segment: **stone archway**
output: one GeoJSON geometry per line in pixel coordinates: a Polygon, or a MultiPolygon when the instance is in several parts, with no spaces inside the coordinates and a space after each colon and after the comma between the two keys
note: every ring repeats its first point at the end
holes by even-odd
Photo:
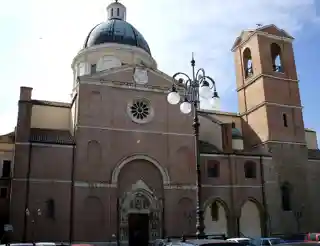
{"type": "Polygon", "coordinates": [[[150,163],[156,167],[159,171],[161,173],[163,184],[169,184],[170,182],[170,178],[167,169],[165,168],[161,165],[154,159],[146,155],[131,155],[133,156],[129,156],[121,160],[114,169],[112,173],[112,178],[111,176],[112,184],[113,184],[117,185],[120,173],[124,167],[128,164],[137,160],[141,161],[142,160],[150,163]]]}
{"type": "Polygon", "coordinates": [[[243,236],[253,238],[261,237],[262,233],[261,220],[261,212],[258,205],[256,201],[250,200],[248,200],[242,205],[241,209],[241,213],[239,222],[239,226],[240,236],[243,236]]]}
{"type": "Polygon", "coordinates": [[[162,219],[163,207],[162,203],[164,194],[163,187],[164,183],[169,182],[169,177],[166,172],[166,169],[154,160],[146,156],[135,155],[124,159],[124,160],[119,163],[112,173],[112,182],[117,184],[117,191],[119,199],[118,208],[119,228],[121,241],[128,241],[138,231],[144,231],[142,235],[148,235],[148,239],[151,240],[158,238],[162,235],[162,219]],[[133,225],[138,225],[139,223],[143,228],[137,228],[133,225]],[[132,220],[132,218],[136,218],[136,220],[132,220]]]}
{"type": "Polygon", "coordinates": [[[119,223],[120,239],[122,241],[128,241],[129,235],[129,221],[128,219],[130,214],[147,214],[149,221],[149,240],[154,240],[159,238],[162,234],[162,208],[163,204],[161,202],[153,193],[145,183],[141,179],[137,183],[132,186],[132,191],[126,192],[120,201],[119,205],[120,219],[119,223]]]}
{"type": "Polygon", "coordinates": [[[206,234],[218,234],[216,233],[228,235],[228,216],[229,212],[228,208],[226,204],[223,200],[219,199],[211,199],[206,202],[204,213],[205,226],[205,230],[206,234]]]}

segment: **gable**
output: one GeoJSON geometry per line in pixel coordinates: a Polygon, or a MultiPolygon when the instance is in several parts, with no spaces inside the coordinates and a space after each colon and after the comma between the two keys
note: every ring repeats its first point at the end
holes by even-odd
{"type": "Polygon", "coordinates": [[[279,28],[273,24],[269,25],[266,25],[253,30],[242,31],[240,35],[235,41],[231,49],[231,51],[234,51],[238,45],[239,46],[242,42],[244,42],[247,40],[256,33],[258,32],[267,34],[275,36],[280,37],[291,39],[295,39],[285,31],[284,30],[279,28]]]}
{"type": "Polygon", "coordinates": [[[264,26],[260,28],[257,29],[257,31],[263,32],[268,34],[280,37],[283,37],[292,39],[294,38],[285,31],[272,24],[273,25],[264,26]]]}
{"type": "Polygon", "coordinates": [[[250,35],[251,35],[255,32],[253,31],[242,31],[240,35],[240,36],[237,37],[231,49],[232,51],[239,45],[244,41],[250,37],[250,35]]]}
{"type": "Polygon", "coordinates": [[[91,81],[91,80],[114,84],[115,85],[123,85],[146,88],[153,89],[165,90],[169,90],[172,86],[172,78],[168,75],[158,70],[153,70],[148,68],[142,67],[123,66],[119,68],[109,69],[105,71],[81,77],[80,79],[87,80],[91,81]],[[147,83],[140,83],[134,79],[135,71],[141,69],[146,71],[147,77],[147,83]]]}

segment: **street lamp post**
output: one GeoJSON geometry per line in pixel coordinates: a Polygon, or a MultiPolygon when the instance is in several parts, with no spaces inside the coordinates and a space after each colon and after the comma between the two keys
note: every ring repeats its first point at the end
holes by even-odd
{"type": "Polygon", "coordinates": [[[192,78],[183,72],[179,72],[173,75],[173,84],[172,89],[167,96],[167,101],[173,105],[179,104],[182,93],[183,95],[183,101],[180,105],[180,111],[185,114],[193,113],[194,146],[195,150],[196,172],[197,176],[196,189],[196,197],[197,201],[196,206],[196,220],[197,238],[201,239],[205,237],[204,228],[205,230],[204,219],[204,213],[202,205],[202,190],[201,173],[200,160],[199,137],[199,129],[200,125],[198,116],[198,112],[200,101],[200,95],[207,99],[211,98],[211,103],[216,107],[220,99],[217,92],[215,81],[210,77],[205,75],[205,71],[202,67],[195,72],[195,61],[192,54],[191,66],[192,68],[192,78]]]}
{"type": "Polygon", "coordinates": [[[25,212],[27,217],[30,217],[32,226],[32,242],[35,246],[35,228],[37,221],[37,217],[41,216],[42,214],[41,209],[39,208],[34,211],[31,211],[27,208],[25,212]]]}

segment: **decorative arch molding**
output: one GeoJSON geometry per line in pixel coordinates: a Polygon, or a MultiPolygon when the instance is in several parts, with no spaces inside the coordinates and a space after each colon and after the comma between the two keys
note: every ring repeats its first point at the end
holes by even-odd
{"type": "Polygon", "coordinates": [[[211,197],[207,199],[204,203],[203,209],[205,212],[207,208],[211,206],[214,202],[216,202],[224,208],[225,212],[227,217],[229,217],[230,213],[230,210],[226,202],[220,198],[218,197],[211,197]]]}
{"type": "Polygon", "coordinates": [[[135,160],[143,160],[147,161],[151,163],[160,171],[164,185],[170,184],[170,178],[167,169],[163,167],[154,159],[146,155],[145,155],[137,154],[139,155],[134,155],[126,157],[120,161],[118,163],[114,169],[112,173],[112,180],[111,178],[112,184],[117,185],[118,181],[118,178],[122,168],[127,164],[135,160]]]}
{"type": "Polygon", "coordinates": [[[241,210],[244,205],[248,202],[251,202],[255,204],[256,205],[259,212],[261,216],[262,219],[264,214],[265,214],[265,210],[263,206],[256,198],[252,197],[248,197],[247,199],[243,200],[238,209],[238,216],[241,216],[241,210]]]}
{"type": "Polygon", "coordinates": [[[218,233],[229,235],[233,230],[233,226],[232,228],[233,222],[230,210],[227,204],[224,200],[219,197],[209,197],[204,203],[204,213],[205,231],[207,234],[218,233]],[[216,208],[213,213],[213,211],[211,206],[214,204],[218,206],[216,208]]]}
{"type": "MultiPolygon", "coordinates": [[[[263,236],[267,234],[268,225],[266,224],[267,220],[265,210],[262,204],[256,198],[252,197],[248,197],[247,199],[243,200],[240,206],[237,210],[237,217],[239,218],[240,224],[239,224],[240,232],[244,234],[247,237],[256,237],[263,236]],[[248,229],[246,228],[250,228],[245,222],[246,220],[242,220],[242,216],[245,216],[241,213],[243,209],[247,203],[251,203],[255,205],[258,212],[259,219],[259,223],[260,227],[258,233],[257,231],[253,232],[256,235],[249,235],[251,230],[252,229],[249,229],[249,233],[248,235],[244,232],[248,233],[248,229]],[[244,221],[244,224],[241,224],[243,221],[244,221]]],[[[249,213],[252,214],[252,211],[249,213]]]]}
{"type": "Polygon", "coordinates": [[[147,214],[149,217],[149,238],[152,240],[159,238],[162,233],[162,220],[163,216],[162,213],[163,209],[163,204],[161,200],[156,197],[146,184],[140,179],[137,183],[132,186],[132,190],[123,194],[122,198],[120,198],[119,205],[118,215],[120,219],[119,228],[121,241],[127,241],[129,236],[127,232],[128,232],[130,226],[129,223],[129,218],[130,214],[147,214]]]}

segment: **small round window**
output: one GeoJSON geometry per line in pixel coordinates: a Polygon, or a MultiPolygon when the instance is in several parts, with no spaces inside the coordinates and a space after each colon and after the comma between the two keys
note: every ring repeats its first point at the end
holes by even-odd
{"type": "Polygon", "coordinates": [[[129,115],[134,122],[139,123],[146,123],[150,121],[153,116],[153,110],[148,101],[143,99],[137,99],[139,100],[135,100],[128,104],[128,109],[127,107],[128,113],[129,115]]]}

